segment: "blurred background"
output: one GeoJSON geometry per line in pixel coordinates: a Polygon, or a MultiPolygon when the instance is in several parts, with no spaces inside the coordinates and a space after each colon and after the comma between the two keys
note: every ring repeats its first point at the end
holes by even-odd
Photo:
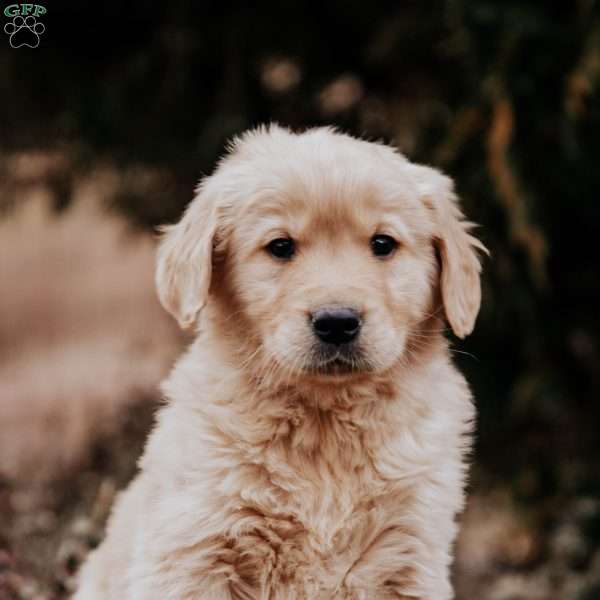
{"type": "Polygon", "coordinates": [[[61,4],[47,0],[39,47],[11,48],[7,34],[0,34],[0,599],[56,600],[68,597],[79,562],[101,538],[105,518],[116,492],[131,479],[159,397],[157,387],[186,342],[156,301],[153,286],[154,226],[178,219],[200,175],[210,173],[228,137],[271,119],[296,129],[331,123],[350,133],[394,143],[412,159],[437,166],[454,177],[468,216],[482,225],[479,233],[492,254],[485,263],[483,307],[475,334],[462,343],[454,339],[455,359],[473,386],[480,414],[468,508],[464,514],[454,573],[458,600],[596,600],[600,598],[600,295],[598,240],[600,236],[600,11],[594,0],[563,2],[482,0],[281,2],[128,2],[61,4]]]}

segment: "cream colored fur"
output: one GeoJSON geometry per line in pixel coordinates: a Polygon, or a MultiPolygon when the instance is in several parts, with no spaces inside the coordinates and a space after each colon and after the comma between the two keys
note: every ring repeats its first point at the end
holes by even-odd
{"type": "Polygon", "coordinates": [[[453,596],[449,577],[456,513],[462,508],[465,467],[474,412],[468,387],[451,363],[443,329],[444,316],[460,338],[471,332],[480,305],[479,264],[475,251],[484,247],[468,233],[449,179],[433,169],[412,164],[390,147],[357,140],[328,129],[314,129],[298,135],[273,125],[236,139],[214,174],[203,181],[180,223],[167,229],[158,254],[157,283],[162,303],[184,327],[195,326],[198,336],[163,385],[166,401],[140,463],[140,473],[115,504],[105,540],[82,568],[76,600],[245,600],[396,599],[447,600],[453,596]],[[324,373],[311,367],[310,311],[332,303],[353,306],[364,316],[359,341],[364,358],[351,373],[324,373]],[[291,261],[276,260],[264,250],[271,239],[286,235],[296,240],[297,254],[291,261]],[[390,234],[401,243],[394,254],[384,259],[373,256],[369,242],[374,233],[390,234]]]}

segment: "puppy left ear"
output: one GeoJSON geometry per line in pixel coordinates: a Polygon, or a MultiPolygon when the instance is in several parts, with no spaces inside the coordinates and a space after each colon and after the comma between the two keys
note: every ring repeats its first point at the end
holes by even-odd
{"type": "Polygon", "coordinates": [[[431,213],[434,226],[434,239],[441,261],[440,285],[446,317],[455,334],[460,338],[464,338],[472,332],[479,311],[481,300],[481,289],[480,278],[481,266],[477,251],[489,254],[483,243],[469,233],[476,224],[466,221],[460,209],[452,180],[433,168],[417,165],[411,165],[422,200],[431,213]]]}
{"type": "Polygon", "coordinates": [[[164,234],[158,250],[156,274],[156,282],[159,298],[164,308],[176,318],[181,328],[186,329],[195,323],[200,312],[207,302],[211,280],[213,247],[217,230],[216,206],[210,201],[205,192],[200,191],[188,207],[178,224],[162,228],[164,234]]]}

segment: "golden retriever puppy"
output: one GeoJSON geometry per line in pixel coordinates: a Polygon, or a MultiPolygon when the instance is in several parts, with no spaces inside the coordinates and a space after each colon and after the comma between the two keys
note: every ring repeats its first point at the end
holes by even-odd
{"type": "Polygon", "coordinates": [[[477,250],[486,250],[468,231],[449,179],[432,168],[413,164],[392,148],[362,141],[323,127],[297,135],[277,126],[254,130],[235,140],[214,174],[204,180],[180,222],[166,229],[158,255],[157,282],[160,299],[183,327],[196,327],[197,337],[164,384],[165,403],[141,461],[139,475],[117,501],[103,542],[83,568],[76,600],[242,600],[399,599],[444,600],[453,597],[448,575],[457,514],[463,504],[463,487],[474,412],[468,385],[452,364],[443,331],[445,319],[460,338],[471,332],[481,302],[477,250]]]}

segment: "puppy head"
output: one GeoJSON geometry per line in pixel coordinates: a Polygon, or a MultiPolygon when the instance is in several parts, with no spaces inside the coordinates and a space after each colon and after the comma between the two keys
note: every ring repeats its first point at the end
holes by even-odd
{"type": "Polygon", "coordinates": [[[480,305],[479,264],[475,250],[485,250],[481,243],[468,233],[469,225],[463,221],[450,180],[431,168],[414,165],[389,147],[362,141],[323,128],[296,135],[278,127],[253,131],[235,142],[215,173],[203,182],[179,224],[167,229],[159,250],[157,280],[160,300],[185,328],[193,324],[209,298],[216,308],[211,314],[225,316],[235,304],[240,338],[256,340],[255,352],[289,374],[329,377],[384,371],[403,359],[409,338],[419,337],[420,327],[436,310],[436,289],[440,289],[447,320],[460,338],[471,332],[480,305]],[[212,264],[218,254],[220,262],[218,285],[211,287],[212,264]]]}

